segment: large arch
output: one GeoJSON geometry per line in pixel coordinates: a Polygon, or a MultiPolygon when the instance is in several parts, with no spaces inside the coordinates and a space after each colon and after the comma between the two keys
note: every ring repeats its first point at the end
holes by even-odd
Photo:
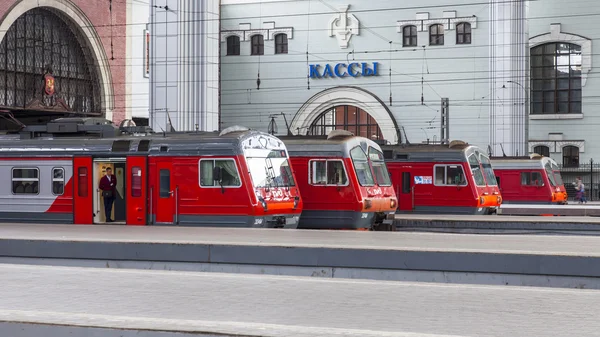
{"type": "Polygon", "coordinates": [[[306,135],[313,122],[326,110],[341,105],[350,105],[355,106],[365,111],[376,120],[386,141],[392,144],[400,143],[400,132],[396,121],[391,112],[382,100],[370,92],[361,88],[350,86],[338,86],[321,91],[310,98],[298,111],[292,121],[290,127],[292,132],[301,135],[306,135]]]}
{"type": "Polygon", "coordinates": [[[100,94],[100,110],[104,114],[106,119],[112,120],[112,116],[115,104],[113,82],[110,67],[107,56],[100,37],[89,19],[79,7],[69,0],[21,0],[15,2],[12,7],[8,9],[0,23],[0,41],[2,41],[9,29],[17,20],[22,15],[28,11],[37,8],[47,8],[59,13],[61,18],[72,28],[77,30],[85,38],[81,42],[86,44],[86,46],[90,51],[92,61],[92,65],[96,70],[95,74],[99,76],[100,94]]]}

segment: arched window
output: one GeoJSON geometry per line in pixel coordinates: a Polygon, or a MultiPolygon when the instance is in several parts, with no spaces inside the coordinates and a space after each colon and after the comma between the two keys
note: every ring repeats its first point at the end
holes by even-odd
{"type": "Polygon", "coordinates": [[[464,23],[459,23],[456,27],[456,44],[471,44],[471,27],[470,23],[468,23],[462,22],[464,23]]]}
{"type": "Polygon", "coordinates": [[[442,24],[434,24],[429,27],[430,46],[431,45],[444,45],[444,28],[442,24]]]}
{"type": "Polygon", "coordinates": [[[71,24],[53,11],[40,7],[25,12],[8,29],[0,45],[0,107],[22,111],[30,110],[55,113],[72,111],[78,113],[99,113],[101,108],[100,77],[96,72],[98,67],[84,42],[84,38],[71,24]]]}
{"type": "Polygon", "coordinates": [[[575,44],[563,43],[549,43],[531,48],[531,114],[558,114],[581,113],[582,100],[581,89],[581,76],[582,58],[581,47],[575,44]]]}
{"type": "Polygon", "coordinates": [[[227,55],[240,55],[240,38],[237,36],[234,35],[227,37],[227,55]]]}
{"type": "Polygon", "coordinates": [[[417,29],[415,25],[411,25],[403,27],[403,47],[417,46],[417,29]]]}
{"type": "Polygon", "coordinates": [[[275,54],[287,54],[288,52],[288,43],[287,34],[281,33],[276,35],[275,36],[275,54]]]}
{"type": "Polygon", "coordinates": [[[563,158],[563,167],[578,167],[579,165],[579,148],[575,146],[564,146],[562,150],[563,158]]]}
{"type": "Polygon", "coordinates": [[[252,48],[251,55],[263,55],[264,53],[264,43],[263,36],[261,35],[255,35],[251,37],[251,42],[252,48]]]}
{"type": "Polygon", "coordinates": [[[533,147],[535,148],[533,152],[543,156],[548,157],[550,156],[550,150],[548,146],[541,145],[533,147]]]}
{"type": "Polygon", "coordinates": [[[311,125],[308,133],[311,135],[326,135],[333,130],[346,130],[351,132],[356,135],[375,140],[384,139],[380,128],[374,118],[365,111],[355,106],[344,105],[332,108],[327,110],[318,117],[311,125]]]}

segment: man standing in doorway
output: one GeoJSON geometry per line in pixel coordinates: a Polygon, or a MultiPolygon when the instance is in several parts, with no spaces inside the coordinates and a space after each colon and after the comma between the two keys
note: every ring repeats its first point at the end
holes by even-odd
{"type": "Polygon", "coordinates": [[[106,175],[101,178],[99,187],[102,191],[102,194],[104,202],[104,208],[105,212],[106,222],[112,222],[115,220],[111,219],[112,207],[116,197],[116,177],[112,174],[112,170],[109,166],[106,170],[106,175]]]}

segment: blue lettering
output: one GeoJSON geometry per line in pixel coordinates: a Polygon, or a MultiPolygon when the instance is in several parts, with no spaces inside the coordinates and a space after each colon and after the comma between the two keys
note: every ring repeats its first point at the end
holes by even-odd
{"type": "Polygon", "coordinates": [[[319,78],[321,77],[318,71],[318,69],[320,65],[318,64],[314,65],[310,65],[310,71],[309,76],[312,78],[319,78]]]}
{"type": "Polygon", "coordinates": [[[348,67],[348,74],[353,77],[355,77],[359,74],[357,72],[353,72],[353,66],[358,66],[361,64],[357,63],[351,63],[348,67]]]}
{"type": "Polygon", "coordinates": [[[331,67],[328,63],[325,67],[323,74],[323,77],[329,76],[330,77],[334,77],[331,67]]]}
{"type": "Polygon", "coordinates": [[[378,75],[378,62],[373,62],[373,75],[376,76],[378,75]]]}
{"type": "Polygon", "coordinates": [[[346,64],[344,63],[338,63],[334,68],[334,72],[337,77],[342,77],[346,76],[346,71],[340,74],[339,70],[340,66],[342,67],[346,67],[346,64]]]}
{"type": "Polygon", "coordinates": [[[372,76],[373,74],[373,70],[368,68],[367,65],[367,63],[363,62],[362,65],[362,75],[365,76],[372,76]]]}

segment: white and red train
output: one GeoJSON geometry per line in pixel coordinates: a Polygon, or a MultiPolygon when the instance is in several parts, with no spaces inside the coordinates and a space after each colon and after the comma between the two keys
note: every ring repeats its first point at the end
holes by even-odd
{"type": "Polygon", "coordinates": [[[101,223],[105,221],[102,197],[98,188],[99,180],[109,166],[117,177],[117,194],[112,216],[115,222],[130,225],[176,225],[242,227],[275,227],[296,228],[302,211],[302,201],[289,160],[285,144],[277,138],[268,134],[239,127],[228,128],[220,132],[197,132],[165,134],[148,133],[140,128],[117,128],[104,119],[78,118],[63,118],[51,122],[46,125],[26,127],[19,134],[0,137],[0,167],[3,189],[0,193],[0,222],[31,222],[87,224],[101,223]]]}

